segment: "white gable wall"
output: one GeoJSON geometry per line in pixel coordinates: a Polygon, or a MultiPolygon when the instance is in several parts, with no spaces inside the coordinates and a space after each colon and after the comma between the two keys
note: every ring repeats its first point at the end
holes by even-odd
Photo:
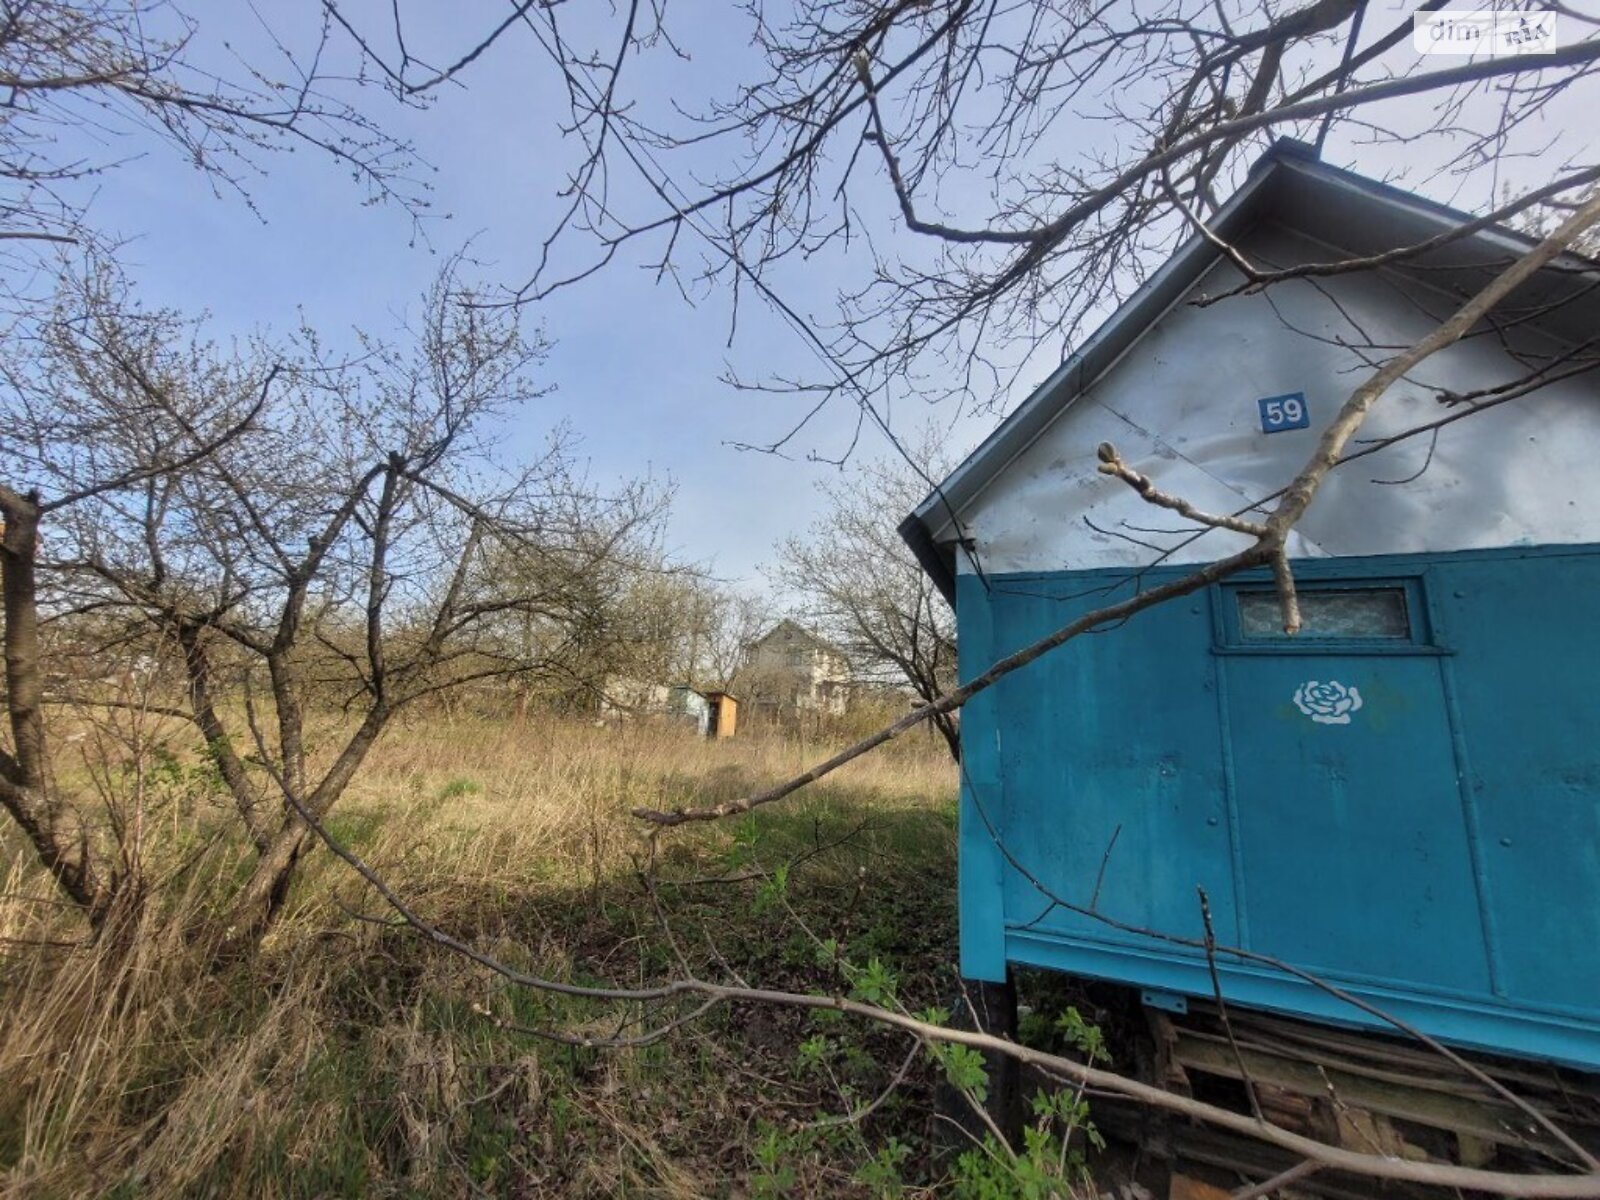
{"type": "MultiPolygon", "coordinates": [[[[1234,297],[1200,309],[1187,300],[1228,290],[1242,279],[1231,265],[1220,262],[966,506],[960,516],[986,573],[1144,565],[1167,549],[1172,563],[1206,562],[1244,547],[1245,538],[1216,530],[1184,545],[1193,530],[1177,514],[1145,503],[1125,484],[1097,472],[1096,446],[1109,440],[1131,466],[1205,511],[1235,512],[1283,487],[1302,467],[1327,421],[1378,361],[1419,339],[1457,306],[1458,300],[1386,272],[1290,281],[1260,295],[1234,297]],[[1310,427],[1265,435],[1260,428],[1259,398],[1303,391],[1310,410],[1310,427]]],[[[1364,555],[1600,541],[1600,371],[1587,377],[1553,383],[1527,397],[1464,418],[1439,430],[1436,446],[1426,432],[1334,470],[1301,524],[1290,552],[1297,557],[1364,555]]],[[[1457,411],[1436,400],[1439,390],[1463,393],[1522,377],[1528,371],[1489,333],[1438,353],[1384,395],[1360,433],[1361,440],[1386,438],[1457,411]]],[[[1338,252],[1283,229],[1266,229],[1243,241],[1247,257],[1273,267],[1338,258],[1338,252]]],[[[1565,347],[1530,330],[1517,331],[1518,349],[1549,354],[1565,347]]],[[[954,540],[948,525],[935,540],[954,540]]]]}

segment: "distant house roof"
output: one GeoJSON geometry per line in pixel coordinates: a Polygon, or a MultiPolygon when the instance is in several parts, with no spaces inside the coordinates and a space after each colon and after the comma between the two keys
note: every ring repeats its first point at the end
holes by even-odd
{"type": "Polygon", "coordinates": [[[678,683],[670,686],[670,692],[677,694],[693,694],[709,701],[714,700],[718,697],[724,697],[738,702],[739,697],[735,693],[723,688],[703,687],[688,683],[678,683]]]}
{"type": "Polygon", "coordinates": [[[791,619],[784,618],[774,628],[751,643],[752,648],[761,646],[783,634],[786,640],[798,640],[833,655],[848,660],[848,656],[840,648],[791,619]]]}
{"type": "MultiPolygon", "coordinates": [[[[1260,223],[1277,222],[1330,246],[1329,261],[1367,257],[1440,239],[1425,251],[1384,265],[1384,269],[1427,278],[1429,285],[1468,297],[1479,290],[1510,262],[1538,243],[1536,238],[1320,161],[1311,147],[1287,138],[1276,143],[1253,165],[1245,182],[1207,224],[1218,239],[1231,243],[1260,223]]],[[[1133,343],[1223,256],[1215,242],[1198,233],[1191,237],[899,525],[900,533],[943,594],[953,602],[955,586],[954,520],[1056,417],[1107,372],[1133,343]]],[[[1576,344],[1589,340],[1600,321],[1600,263],[1576,254],[1566,254],[1517,289],[1501,308],[1540,312],[1540,322],[1553,333],[1576,344]]]]}

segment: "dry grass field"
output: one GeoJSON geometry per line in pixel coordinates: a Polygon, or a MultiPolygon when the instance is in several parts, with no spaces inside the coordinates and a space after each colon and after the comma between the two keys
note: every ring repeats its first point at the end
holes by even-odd
{"type": "MultiPolygon", "coordinates": [[[[174,758],[152,774],[149,846],[160,846],[159,894],[136,952],[120,959],[81,944],[83,931],[13,842],[0,900],[0,1192],[13,1197],[622,1196],[913,1195],[950,1176],[933,1158],[932,1068],[918,1060],[891,1097],[862,1121],[833,1120],[873,1102],[907,1059],[905,1039],[779,1009],[722,1009],[648,1047],[596,1050],[551,1042],[536,1030],[625,1033],[643,1014],[522,991],[392,925],[392,914],[349,868],[322,849],[305,865],[287,913],[256,958],[196,974],[184,955],[183,913],[203,911],[236,863],[234,847],[210,839],[205,772],[174,758]]],[[[805,990],[843,989],[844,962],[871,966],[912,1009],[949,1003],[954,992],[954,771],[941,745],[916,735],[752,819],[663,834],[654,857],[629,807],[725,798],[782,778],[829,747],[773,735],[710,744],[674,729],[420,721],[394,729],[328,825],[432,922],[511,963],[559,979],[632,985],[683,973],[805,990]]]]}

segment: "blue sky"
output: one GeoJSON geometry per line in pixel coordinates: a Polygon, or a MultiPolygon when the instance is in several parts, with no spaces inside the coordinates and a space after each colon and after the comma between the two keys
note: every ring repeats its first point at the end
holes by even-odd
{"type": "MultiPolygon", "coordinates": [[[[381,334],[418,301],[447,254],[468,242],[486,283],[515,283],[524,278],[560,205],[557,193],[574,152],[555,129],[565,112],[543,60],[529,60],[527,43],[512,38],[473,67],[465,89],[451,89],[429,112],[406,112],[374,90],[361,101],[392,131],[410,137],[432,169],[434,210],[451,216],[427,223],[427,243],[413,242],[411,221],[398,207],[366,206],[348,175],[302,151],[261,157],[267,173],[248,182],[256,214],[232,194],[215,195],[204,178],[145,137],[108,147],[118,157],[137,147],[142,156],[100,177],[89,213],[93,225],[129,239],[120,257],[147,302],[210,312],[215,337],[293,327],[299,312],[332,339],[357,324],[381,334]]],[[[816,511],[813,483],[834,468],[804,458],[808,450],[833,455],[848,441],[855,415],[843,409],[827,413],[787,459],[735,449],[729,442],[768,443],[785,431],[800,411],[795,402],[737,392],[719,380],[732,354],[745,373],[807,361],[794,333],[746,305],[737,348],[727,349],[729,304],[721,292],[702,294],[692,306],[634,262],[623,262],[527,313],[555,344],[542,376],[557,389],[514,422],[507,442],[537,448],[553,423],[569,421],[598,480],[654,472],[677,485],[669,538],[682,557],[712,565],[719,576],[760,585],[756,572],[778,538],[802,528],[816,511]]],[[[240,4],[201,8],[204,35],[247,46],[256,36],[250,11],[240,4]]],[[[825,273],[789,282],[785,298],[810,312],[826,314],[833,292],[825,273]]],[[[664,64],[677,71],[702,71],[741,52],[716,36],[704,39],[691,63],[664,64]]]]}
{"type": "MultiPolygon", "coordinates": [[[[566,107],[547,63],[519,36],[495,48],[427,112],[404,111],[375,90],[357,99],[392,131],[413,140],[432,173],[435,210],[451,217],[430,223],[426,243],[415,243],[410,218],[396,207],[367,206],[349,176],[304,152],[262,156],[266,173],[249,184],[258,215],[231,195],[215,196],[203,177],[145,138],[103,147],[102,156],[142,155],[98,179],[90,219],[101,228],[131,239],[122,257],[148,302],[211,312],[217,337],[291,327],[300,313],[332,339],[355,325],[383,333],[419,298],[447,254],[468,241],[487,283],[523,280],[561,203],[558,194],[575,149],[557,132],[566,107]]],[[[748,302],[741,312],[739,342],[729,350],[727,294],[703,289],[692,306],[653,279],[635,256],[527,313],[556,344],[542,374],[558,388],[508,429],[507,445],[536,447],[556,421],[569,421],[598,480],[650,473],[671,478],[678,487],[669,541],[682,557],[711,565],[723,577],[750,582],[778,539],[803,527],[818,509],[813,484],[835,469],[806,459],[807,451],[836,455],[849,439],[856,415],[843,406],[825,414],[784,458],[734,449],[730,442],[766,443],[781,435],[801,412],[799,402],[737,392],[719,380],[731,358],[744,376],[812,364],[795,333],[748,302]]],[[[734,6],[715,3],[680,11],[677,29],[689,58],[653,53],[633,66],[633,85],[646,97],[706,96],[708,79],[730,78],[751,58],[746,21],[734,6]]],[[[438,24],[413,26],[414,39],[439,60],[504,6],[464,2],[414,10],[438,24]]],[[[197,6],[207,53],[225,39],[248,56],[261,53],[257,19],[248,4],[217,1],[197,6]]],[[[838,261],[821,260],[778,276],[786,301],[825,320],[842,275],[838,261]]],[[[1401,162],[1333,143],[1328,158],[1380,175],[1401,162]]],[[[285,1],[264,8],[285,35],[317,6],[285,1]]],[[[949,449],[958,456],[993,425],[994,417],[958,422],[949,449]]],[[[926,416],[902,397],[896,426],[911,439],[926,416]]],[[[351,16],[388,10],[349,0],[351,16]]],[[[1037,381],[1053,364],[1041,361],[1022,381],[1037,381]]],[[[887,447],[870,437],[862,452],[881,454],[887,447]]],[[[1425,105],[1411,115],[1424,127],[1431,119],[1425,105]]]]}

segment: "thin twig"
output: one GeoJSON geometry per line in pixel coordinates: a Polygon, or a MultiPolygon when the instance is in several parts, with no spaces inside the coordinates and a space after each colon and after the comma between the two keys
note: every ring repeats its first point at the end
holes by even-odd
{"type": "Polygon", "coordinates": [[[1216,938],[1208,897],[1203,887],[1197,887],[1200,910],[1203,922],[1205,955],[1214,998],[1225,1035],[1236,1062],[1252,1113],[1259,1122],[1266,1123],[1254,1084],[1233,1029],[1222,987],[1216,961],[1216,938]]]}
{"type": "Polygon", "coordinates": [[[1260,522],[1246,520],[1234,515],[1208,513],[1197,508],[1185,499],[1157,489],[1150,478],[1124,463],[1112,442],[1101,442],[1097,449],[1100,473],[1119,478],[1135,490],[1141,498],[1153,505],[1171,510],[1199,524],[1261,538],[1267,533],[1266,526],[1260,522]]]}
{"type": "Polygon", "coordinates": [[[826,1117],[811,1123],[806,1128],[820,1129],[860,1124],[880,1108],[902,1084],[923,1047],[921,1039],[914,1039],[908,1053],[887,1084],[873,1100],[853,1112],[832,1117],[826,1117]]]}

